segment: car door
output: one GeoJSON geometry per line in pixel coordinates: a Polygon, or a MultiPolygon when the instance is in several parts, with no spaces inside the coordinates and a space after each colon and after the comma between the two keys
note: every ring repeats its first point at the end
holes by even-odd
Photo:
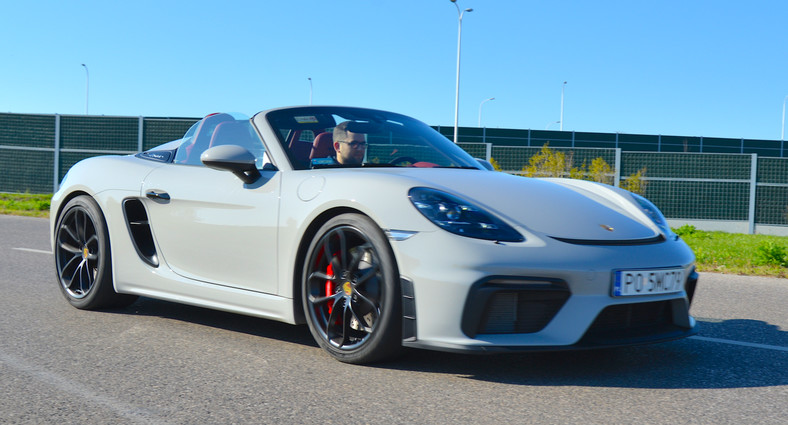
{"type": "Polygon", "coordinates": [[[277,292],[277,220],[281,173],[277,171],[262,171],[262,176],[253,184],[245,184],[232,173],[200,166],[169,164],[155,170],[145,178],[142,184],[142,195],[145,199],[152,231],[164,262],[177,274],[197,281],[273,294],[277,292]]]}

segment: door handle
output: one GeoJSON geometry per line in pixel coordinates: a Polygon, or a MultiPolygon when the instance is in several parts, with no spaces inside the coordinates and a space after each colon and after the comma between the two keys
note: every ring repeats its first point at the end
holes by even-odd
{"type": "Polygon", "coordinates": [[[153,190],[148,190],[145,195],[149,198],[155,200],[160,200],[169,201],[170,199],[170,195],[166,192],[161,192],[153,190]]]}

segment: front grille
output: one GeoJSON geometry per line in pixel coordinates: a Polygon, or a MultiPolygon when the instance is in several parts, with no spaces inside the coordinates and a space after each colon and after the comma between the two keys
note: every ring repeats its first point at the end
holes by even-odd
{"type": "Polygon", "coordinates": [[[660,335],[667,335],[684,329],[673,323],[673,308],[671,300],[609,306],[602,311],[593,323],[581,341],[579,345],[610,345],[620,343],[633,343],[639,340],[644,340],[660,335]]]}
{"type": "Polygon", "coordinates": [[[598,316],[590,330],[603,332],[608,331],[614,331],[638,327],[659,325],[671,322],[670,302],[666,301],[654,302],[632,304],[616,305],[608,307],[598,316]]]}
{"type": "Polygon", "coordinates": [[[631,246],[655,244],[664,242],[665,238],[660,233],[660,235],[648,238],[621,240],[606,240],[584,239],[562,238],[564,237],[550,236],[550,237],[556,240],[566,243],[577,245],[609,246],[631,246]]]}
{"type": "Polygon", "coordinates": [[[480,324],[479,333],[484,334],[523,333],[533,333],[542,330],[557,313],[569,296],[568,292],[552,292],[521,291],[517,292],[499,292],[492,295],[486,307],[480,324]]]}
{"type": "Polygon", "coordinates": [[[469,337],[474,337],[478,334],[496,334],[533,333],[542,330],[555,316],[570,296],[570,292],[565,282],[533,281],[493,280],[477,286],[470,292],[463,319],[462,329],[469,337]]]}

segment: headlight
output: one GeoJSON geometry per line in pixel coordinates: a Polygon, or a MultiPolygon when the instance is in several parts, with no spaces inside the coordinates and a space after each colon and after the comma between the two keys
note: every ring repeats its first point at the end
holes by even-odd
{"type": "Polygon", "coordinates": [[[633,193],[631,194],[643,212],[652,220],[668,239],[677,239],[677,237],[670,228],[664,216],[654,204],[642,196],[633,193]]]}
{"type": "Polygon", "coordinates": [[[480,239],[507,242],[521,242],[526,239],[510,226],[478,206],[447,193],[433,189],[421,187],[416,187],[409,190],[409,197],[414,206],[429,220],[446,231],[462,236],[480,239]]]}

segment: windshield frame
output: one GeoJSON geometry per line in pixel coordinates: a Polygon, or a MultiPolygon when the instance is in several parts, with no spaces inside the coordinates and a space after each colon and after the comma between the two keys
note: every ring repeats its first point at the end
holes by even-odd
{"type": "Polygon", "coordinates": [[[413,118],[400,114],[374,109],[335,106],[304,106],[276,109],[264,112],[264,118],[295,171],[320,168],[375,167],[457,168],[470,169],[483,169],[476,160],[450,140],[426,124],[413,118]],[[333,128],[345,121],[350,122],[348,130],[363,134],[367,144],[362,164],[342,164],[338,162],[332,141],[328,143],[333,147],[317,149],[317,136],[327,132],[333,136],[333,128]],[[315,158],[309,159],[317,150],[322,152],[315,158]]]}

